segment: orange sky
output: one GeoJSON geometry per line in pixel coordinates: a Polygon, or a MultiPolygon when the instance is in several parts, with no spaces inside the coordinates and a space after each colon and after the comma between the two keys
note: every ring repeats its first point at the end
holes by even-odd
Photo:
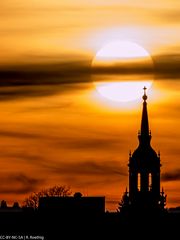
{"type": "Polygon", "coordinates": [[[80,191],[85,195],[105,195],[107,199],[107,209],[116,209],[122,194],[128,184],[128,171],[127,167],[129,150],[134,150],[138,144],[137,135],[140,125],[142,105],[142,99],[126,105],[112,103],[98,94],[91,80],[88,70],[96,52],[106,43],[115,40],[125,40],[134,41],[149,51],[154,58],[155,66],[158,70],[152,88],[149,92],[148,107],[152,137],[152,145],[156,151],[161,150],[162,174],[162,185],[168,195],[168,207],[180,205],[180,190],[179,143],[180,139],[179,120],[179,108],[180,76],[178,68],[180,61],[180,34],[178,30],[180,26],[179,12],[180,2],[175,0],[151,1],[147,4],[140,1],[108,1],[108,4],[101,0],[92,1],[74,0],[65,1],[51,0],[35,1],[7,0],[0,3],[0,82],[0,107],[1,111],[0,130],[0,200],[4,199],[11,203],[13,201],[20,201],[32,192],[54,184],[66,184],[71,186],[73,192],[80,191]],[[27,78],[26,71],[30,71],[32,77],[27,78]],[[57,64],[62,74],[57,73],[57,64]],[[51,74],[55,72],[57,74],[51,78],[51,74]],[[36,68],[31,64],[37,64],[36,68]],[[40,76],[36,72],[40,70],[40,76]],[[15,79],[13,73],[17,74],[15,79]]]}

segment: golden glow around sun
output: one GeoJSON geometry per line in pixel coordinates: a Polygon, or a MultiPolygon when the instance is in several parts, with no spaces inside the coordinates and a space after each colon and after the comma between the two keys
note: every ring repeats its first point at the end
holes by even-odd
{"type": "Polygon", "coordinates": [[[97,53],[92,62],[92,68],[96,70],[95,74],[93,74],[93,81],[98,92],[102,96],[112,101],[121,102],[126,102],[133,101],[141,97],[142,93],[142,88],[146,85],[147,90],[151,87],[153,80],[152,75],[147,77],[147,73],[149,73],[149,70],[153,68],[153,63],[149,53],[142,47],[135,43],[127,41],[115,41],[108,44],[102,47],[97,53]]]}
{"type": "Polygon", "coordinates": [[[103,60],[106,58],[115,58],[120,59],[118,58],[125,59],[139,58],[144,57],[149,57],[149,53],[146,50],[135,43],[126,41],[113,41],[115,42],[111,42],[98,51],[96,55],[96,59],[98,59],[102,58],[103,60]]]}
{"type": "Polygon", "coordinates": [[[150,81],[125,81],[121,82],[103,83],[96,83],[96,87],[99,93],[104,97],[112,101],[119,102],[126,102],[133,101],[136,99],[141,97],[142,95],[142,90],[145,85],[147,89],[148,90],[151,86],[152,82],[150,81]]]}

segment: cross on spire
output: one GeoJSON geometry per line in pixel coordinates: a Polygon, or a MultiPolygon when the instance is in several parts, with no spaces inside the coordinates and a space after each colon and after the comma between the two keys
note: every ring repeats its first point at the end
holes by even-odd
{"type": "Polygon", "coordinates": [[[143,98],[144,102],[143,103],[143,107],[141,123],[141,129],[140,133],[139,138],[141,144],[145,144],[149,145],[150,144],[151,136],[150,132],[149,131],[148,115],[147,108],[147,101],[146,103],[147,98],[146,91],[147,89],[144,85],[143,91],[144,89],[144,94],[142,98],[143,98]]]}
{"type": "Polygon", "coordinates": [[[146,91],[147,89],[144,85],[143,91],[144,89],[144,95],[146,95],[146,91]]]}
{"type": "Polygon", "coordinates": [[[144,94],[142,98],[143,98],[144,101],[148,100],[147,99],[146,91],[147,89],[144,85],[143,91],[144,89],[144,94]]]}

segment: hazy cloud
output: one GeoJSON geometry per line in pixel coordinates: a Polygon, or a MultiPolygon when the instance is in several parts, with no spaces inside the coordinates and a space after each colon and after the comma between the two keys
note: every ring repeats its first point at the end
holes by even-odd
{"type": "Polygon", "coordinates": [[[0,179],[1,182],[0,187],[0,193],[3,194],[25,194],[34,191],[38,186],[44,182],[44,180],[27,176],[25,174],[21,173],[13,174],[15,173],[8,173],[7,175],[1,174],[0,179]]]}
{"type": "Polygon", "coordinates": [[[105,162],[105,161],[99,163],[94,161],[83,161],[85,162],[65,163],[61,163],[57,165],[57,164],[53,166],[52,165],[47,168],[54,173],[59,175],[66,183],[72,186],[72,185],[78,187],[89,187],[95,186],[93,187],[102,186],[106,186],[110,184],[117,183],[124,179],[127,175],[127,170],[118,163],[119,162],[113,161],[109,161],[105,162]]]}
{"type": "Polygon", "coordinates": [[[69,84],[85,82],[89,82],[91,78],[87,78],[91,71],[91,63],[85,59],[82,61],[77,60],[75,61],[64,61],[57,63],[49,63],[39,64],[41,63],[34,64],[14,66],[7,66],[0,69],[0,86],[14,86],[49,85],[53,85],[69,83],[69,84]],[[86,78],[83,77],[86,76],[86,78]]]}
{"type": "Polygon", "coordinates": [[[180,13],[179,8],[174,8],[170,10],[171,9],[169,9],[165,11],[164,10],[164,9],[158,12],[156,13],[158,13],[157,17],[160,16],[158,17],[169,23],[175,23],[179,24],[180,18],[180,13]]]}
{"type": "Polygon", "coordinates": [[[153,56],[153,58],[155,69],[155,78],[167,79],[171,78],[172,79],[176,79],[180,77],[180,72],[179,68],[180,62],[180,54],[176,53],[178,54],[166,54],[157,56],[153,56]]]}
{"type": "Polygon", "coordinates": [[[23,138],[28,139],[41,138],[42,136],[37,133],[28,132],[12,131],[4,130],[0,130],[0,136],[6,137],[17,138],[25,139],[23,138]]]}
{"type": "Polygon", "coordinates": [[[165,181],[180,181],[180,169],[178,169],[176,170],[167,172],[162,174],[162,180],[165,181]]]}
{"type": "MultiPolygon", "coordinates": [[[[176,78],[180,76],[179,66],[180,64],[180,54],[167,54],[161,55],[152,56],[154,64],[154,69],[150,66],[144,66],[143,62],[137,66],[133,64],[128,67],[123,65],[118,64],[112,67],[99,68],[99,67],[93,69],[92,72],[91,63],[92,59],[85,58],[80,60],[68,61],[67,58],[64,62],[63,60],[58,63],[42,63],[13,66],[0,67],[0,77],[1,95],[3,96],[13,95],[13,93],[10,88],[3,92],[3,86],[17,87],[22,86],[38,86],[46,85],[50,86],[55,85],[69,84],[88,83],[92,82],[91,73],[104,74],[112,73],[117,74],[145,74],[152,73],[158,76],[162,76],[165,78],[171,76],[172,78],[176,78]]],[[[14,93],[14,95],[22,95],[20,94],[28,95],[30,94],[26,88],[18,88],[14,93]]],[[[39,89],[39,95],[47,94],[51,94],[51,88],[47,89],[39,89]]],[[[33,93],[35,96],[36,92],[33,93]]],[[[58,89],[59,91],[62,89],[58,89]]]]}
{"type": "Polygon", "coordinates": [[[86,83],[92,83],[90,72],[91,68],[89,62],[85,61],[78,61],[68,62],[65,60],[64,62],[56,63],[29,65],[11,66],[0,68],[0,100],[11,100],[20,98],[37,97],[53,95],[59,93],[59,94],[66,91],[73,91],[83,89],[87,89],[88,85],[83,84],[86,83]]]}
{"type": "MultiPolygon", "coordinates": [[[[48,87],[40,88],[31,87],[27,86],[29,87],[15,87],[11,88],[7,87],[0,88],[0,101],[8,100],[12,100],[21,98],[36,97],[47,96],[52,95],[58,92],[58,89],[56,88],[46,88],[48,87]]],[[[7,83],[8,85],[8,80],[7,83]]]]}
{"type": "Polygon", "coordinates": [[[125,146],[126,142],[126,139],[123,139],[116,137],[103,136],[99,137],[98,135],[93,137],[90,136],[86,137],[82,136],[82,137],[80,136],[76,138],[72,137],[73,138],[69,137],[70,138],[65,137],[57,139],[55,143],[56,145],[62,148],[75,149],[87,149],[87,150],[91,149],[95,150],[100,149],[106,149],[111,148],[114,146],[125,146]]]}
{"type": "Polygon", "coordinates": [[[60,164],[55,166],[51,166],[51,170],[59,173],[65,175],[67,174],[72,175],[72,174],[79,175],[89,175],[108,176],[115,175],[122,176],[126,176],[126,170],[116,161],[106,161],[99,163],[91,161],[85,161],[85,162],[65,163],[60,163],[60,164]]]}
{"type": "Polygon", "coordinates": [[[88,149],[86,150],[93,149],[105,149],[110,148],[114,146],[122,147],[126,146],[127,142],[128,142],[128,138],[125,138],[118,135],[120,134],[108,134],[107,136],[108,131],[106,132],[101,132],[95,131],[92,135],[92,131],[85,129],[84,130],[84,134],[82,135],[78,133],[78,132],[80,128],[74,127],[72,131],[72,137],[71,135],[67,136],[63,134],[62,136],[57,134],[52,134],[33,132],[31,129],[31,132],[22,130],[23,131],[9,130],[5,130],[1,129],[0,132],[0,136],[3,137],[13,138],[24,139],[47,139],[52,142],[52,145],[56,147],[62,148],[75,149],[88,149]],[[77,130],[77,132],[75,136],[73,135],[77,130]]]}

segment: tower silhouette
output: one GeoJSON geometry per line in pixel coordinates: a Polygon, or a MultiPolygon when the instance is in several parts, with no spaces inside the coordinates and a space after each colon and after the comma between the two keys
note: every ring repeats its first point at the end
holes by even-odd
{"type": "Polygon", "coordinates": [[[138,134],[139,144],[137,148],[134,152],[129,154],[129,165],[128,163],[129,171],[129,193],[126,188],[123,198],[123,202],[121,204],[121,208],[125,207],[129,209],[135,209],[139,210],[141,209],[145,210],[151,209],[155,210],[156,209],[164,209],[165,204],[166,200],[163,189],[160,192],[160,169],[161,165],[160,160],[160,153],[157,154],[151,146],[151,131],[149,130],[149,126],[147,106],[147,102],[146,87],[144,87],[143,103],[142,117],[141,122],[141,128],[138,134]]]}

